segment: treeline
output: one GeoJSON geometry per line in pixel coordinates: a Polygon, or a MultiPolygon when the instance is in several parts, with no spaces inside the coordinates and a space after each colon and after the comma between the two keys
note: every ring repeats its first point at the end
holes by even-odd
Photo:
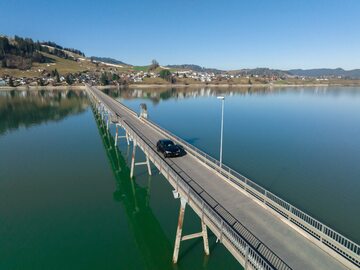
{"type": "Polygon", "coordinates": [[[31,68],[33,62],[41,63],[45,63],[52,62],[51,59],[46,57],[39,52],[42,52],[58,56],[59,57],[67,59],[73,59],[63,50],[65,50],[84,56],[84,53],[78,50],[72,49],[63,48],[55,43],[51,42],[45,42],[41,43],[38,41],[34,42],[31,38],[23,38],[16,36],[12,39],[8,39],[8,38],[0,35],[0,67],[7,68],[16,68],[24,70],[31,68]],[[47,47],[49,46],[54,48],[47,47]]]}
{"type": "Polygon", "coordinates": [[[36,62],[43,63],[47,61],[46,57],[45,57],[39,52],[41,49],[41,45],[39,42],[35,42],[31,39],[27,38],[25,39],[15,36],[14,41],[11,42],[7,37],[0,37],[0,53],[1,67],[16,68],[23,69],[27,69],[32,66],[32,62],[36,62]]]}
{"type": "Polygon", "coordinates": [[[56,49],[68,51],[85,57],[85,54],[81,51],[76,49],[63,47],[55,43],[55,42],[48,41],[46,42],[41,42],[42,45],[45,45],[56,48],[56,49]]]}

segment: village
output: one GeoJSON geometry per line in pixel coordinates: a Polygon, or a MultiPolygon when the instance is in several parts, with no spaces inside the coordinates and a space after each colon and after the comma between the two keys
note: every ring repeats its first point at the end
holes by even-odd
{"type": "Polygon", "coordinates": [[[166,80],[161,76],[161,72],[146,71],[118,72],[111,70],[100,70],[97,72],[92,72],[88,71],[63,75],[61,75],[53,71],[39,70],[39,75],[32,77],[16,77],[8,75],[3,75],[0,79],[0,86],[8,86],[12,87],[25,86],[55,86],[78,85],[82,85],[85,83],[89,83],[93,85],[120,85],[141,84],[145,84],[149,83],[154,84],[210,84],[227,83],[228,81],[237,82],[245,84],[250,84],[254,82],[262,83],[266,84],[280,79],[285,81],[286,77],[268,76],[264,75],[262,76],[250,74],[251,75],[231,74],[227,73],[201,72],[189,70],[170,72],[171,80],[166,80]]]}
{"type": "Polygon", "coordinates": [[[245,85],[260,84],[264,85],[283,84],[305,84],[309,83],[324,84],[330,83],[341,80],[349,80],[340,76],[321,76],[315,77],[297,76],[281,73],[282,74],[261,72],[227,71],[215,72],[187,70],[176,70],[165,67],[161,67],[155,70],[132,70],[120,71],[115,67],[107,66],[103,66],[95,70],[88,70],[80,72],[61,74],[56,70],[37,69],[37,76],[30,77],[30,76],[17,77],[6,74],[0,75],[0,87],[16,87],[67,86],[78,86],[87,83],[93,85],[112,85],[117,86],[140,85],[177,85],[218,85],[222,84],[245,85]]]}

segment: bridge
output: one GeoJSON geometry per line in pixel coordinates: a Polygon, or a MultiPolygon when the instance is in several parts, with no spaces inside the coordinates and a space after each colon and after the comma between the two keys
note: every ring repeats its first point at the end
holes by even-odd
{"type": "Polygon", "coordinates": [[[172,262],[177,263],[181,242],[198,237],[203,239],[205,255],[209,255],[207,229],[211,230],[217,238],[239,262],[246,269],[360,269],[360,249],[359,245],[260,186],[254,182],[226,166],[210,156],[149,120],[146,115],[139,115],[125,106],[94,87],[87,85],[86,89],[94,110],[108,130],[111,124],[116,126],[114,147],[122,137],[133,145],[130,177],[133,178],[135,166],[146,165],[151,176],[151,162],[174,188],[174,197],[180,199],[180,208],[172,262]],[[156,142],[162,138],[168,138],[180,144],[186,149],[187,155],[177,158],[165,158],[156,151],[156,142]],[[187,206],[192,208],[199,217],[200,221],[200,232],[183,236],[182,231],[185,210],[187,206]],[[141,149],[145,155],[145,161],[136,162],[136,147],[141,149]],[[124,136],[119,135],[120,128],[126,132],[124,136]]]}

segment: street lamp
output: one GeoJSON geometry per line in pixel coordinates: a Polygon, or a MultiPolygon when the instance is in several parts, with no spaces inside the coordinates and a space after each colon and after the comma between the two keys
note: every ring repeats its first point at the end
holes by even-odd
{"type": "Polygon", "coordinates": [[[221,130],[220,147],[220,169],[222,166],[222,156],[223,140],[223,130],[224,114],[224,105],[225,97],[223,96],[218,96],[217,98],[221,100],[222,104],[221,115],[221,130]]]}

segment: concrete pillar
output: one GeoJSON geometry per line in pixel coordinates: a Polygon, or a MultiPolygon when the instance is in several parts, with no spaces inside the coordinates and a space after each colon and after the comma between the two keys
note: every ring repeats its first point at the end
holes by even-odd
{"type": "Polygon", "coordinates": [[[244,269],[247,270],[249,269],[248,265],[249,253],[249,246],[246,247],[245,258],[245,264],[244,269]]]}
{"type": "Polygon", "coordinates": [[[135,160],[136,146],[136,141],[134,141],[133,146],[132,158],[131,163],[131,167],[130,178],[133,178],[134,168],[135,164],[135,160]]]}
{"type": "Polygon", "coordinates": [[[183,222],[184,218],[186,204],[186,200],[182,198],[180,198],[180,202],[181,202],[179,214],[177,229],[175,241],[174,251],[173,256],[173,263],[176,264],[178,260],[178,256],[179,252],[181,239],[182,235],[183,222]]]}
{"type": "Polygon", "coordinates": [[[116,129],[115,140],[115,146],[117,146],[118,138],[118,125],[116,125],[116,129]]]}
{"type": "Polygon", "coordinates": [[[130,143],[129,136],[127,132],[126,131],[125,129],[127,143],[129,147],[130,143]]]}
{"type": "Polygon", "coordinates": [[[201,220],[202,230],[202,234],[204,246],[204,251],[206,255],[209,255],[210,253],[209,249],[208,236],[207,231],[207,227],[203,219],[201,220]]]}
{"type": "Polygon", "coordinates": [[[148,174],[151,175],[151,171],[150,162],[147,154],[146,157],[146,162],[148,170],[148,174]]]}

